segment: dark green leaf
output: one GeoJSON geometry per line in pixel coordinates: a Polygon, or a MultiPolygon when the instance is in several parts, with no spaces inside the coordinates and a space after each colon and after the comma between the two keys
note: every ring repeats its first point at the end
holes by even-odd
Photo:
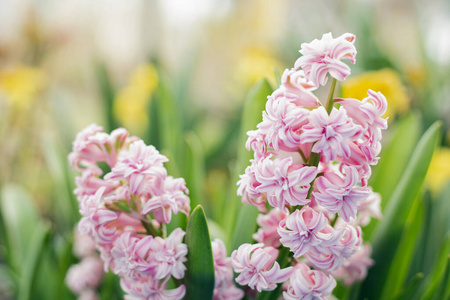
{"type": "Polygon", "coordinates": [[[215,281],[214,272],[214,266],[211,242],[206,217],[202,207],[199,205],[191,213],[186,230],[186,243],[188,250],[185,279],[186,293],[185,299],[192,300],[204,299],[205,300],[212,299],[215,281]]]}

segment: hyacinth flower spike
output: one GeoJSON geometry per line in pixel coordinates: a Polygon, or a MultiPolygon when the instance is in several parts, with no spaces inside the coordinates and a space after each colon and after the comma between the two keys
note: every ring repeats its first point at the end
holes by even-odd
{"type": "MultiPolygon", "coordinates": [[[[381,118],[386,110],[386,100],[381,93],[368,90],[368,97],[361,101],[353,99],[333,99],[337,81],[344,81],[350,74],[350,68],[342,60],[355,63],[356,52],[354,35],[346,33],[335,39],[330,33],[323,35],[323,39],[301,44],[301,56],[295,63],[294,68],[285,70],[279,88],[269,96],[261,123],[257,125],[257,130],[248,132],[247,149],[254,151],[254,158],[239,182],[238,195],[242,195],[242,201],[258,207],[261,213],[257,218],[258,230],[253,236],[259,244],[241,246],[232,253],[234,271],[238,273],[237,282],[259,292],[272,290],[277,281],[272,278],[272,287],[264,283],[269,279],[256,270],[268,269],[269,265],[259,264],[257,258],[279,255],[277,260],[288,262],[280,267],[272,257],[273,267],[282,270],[292,267],[290,278],[283,283],[283,298],[288,299],[327,299],[336,285],[335,274],[340,280],[348,275],[347,283],[363,279],[372,262],[368,256],[367,246],[362,247],[362,230],[358,225],[368,225],[371,216],[380,218],[379,197],[366,185],[371,173],[371,166],[377,163],[381,145],[382,130],[386,129],[386,119],[381,118]],[[326,102],[320,103],[313,92],[328,82],[328,74],[333,78],[326,102]],[[354,266],[352,261],[361,262],[361,269],[354,266]],[[290,254],[285,251],[276,251],[273,247],[280,249],[287,248],[290,254]],[[269,205],[275,209],[268,210],[269,205]]],[[[269,294],[275,299],[279,294],[269,294]]]]}

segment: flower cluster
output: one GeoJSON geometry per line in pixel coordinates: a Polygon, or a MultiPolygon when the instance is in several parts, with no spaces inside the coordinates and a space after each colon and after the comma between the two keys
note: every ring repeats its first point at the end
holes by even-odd
{"type": "Polygon", "coordinates": [[[354,44],[355,36],[347,33],[335,39],[327,33],[319,40],[301,44],[301,56],[296,62],[294,68],[285,70],[279,88],[268,97],[262,119],[256,130],[248,132],[247,149],[254,151],[254,157],[239,180],[238,195],[242,196],[242,201],[256,206],[261,213],[257,220],[260,229],[253,236],[258,244],[244,244],[232,254],[234,271],[240,274],[235,281],[258,291],[273,291],[278,283],[284,283],[284,299],[321,299],[329,296],[336,285],[335,277],[343,280],[347,285],[364,278],[368,267],[374,263],[370,258],[370,245],[363,244],[361,226],[367,225],[371,217],[381,218],[379,196],[366,185],[371,173],[371,166],[377,163],[381,147],[382,130],[387,129],[387,120],[382,118],[387,108],[386,98],[380,93],[368,90],[367,97],[361,100],[351,99],[334,99],[333,94],[337,80],[342,81],[350,74],[350,68],[341,60],[346,59],[355,64],[356,50],[354,44]],[[323,105],[313,92],[328,82],[328,74],[333,78],[327,101],[323,105]],[[288,248],[293,257],[288,265],[280,266],[276,261],[280,247],[288,248]]]}
{"type": "Polygon", "coordinates": [[[127,293],[126,299],[181,299],[185,293],[185,285],[180,285],[174,289],[167,291],[167,285],[170,278],[180,279],[184,277],[187,247],[182,243],[185,232],[178,227],[167,236],[165,225],[171,221],[172,215],[180,212],[188,215],[190,210],[190,201],[187,195],[188,191],[182,178],[169,177],[163,163],[169,160],[152,146],[146,146],[143,141],[136,137],[130,137],[127,131],[123,128],[115,130],[110,134],[104,133],[102,127],[92,124],[78,134],[73,144],[73,151],[69,156],[70,165],[83,173],[76,180],[76,193],[82,217],[78,225],[79,232],[92,238],[103,261],[100,266],[120,276],[122,289],[127,293]]]}

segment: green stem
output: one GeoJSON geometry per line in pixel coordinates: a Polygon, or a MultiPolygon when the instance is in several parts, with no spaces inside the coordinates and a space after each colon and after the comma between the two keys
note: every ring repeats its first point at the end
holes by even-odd
{"type": "Polygon", "coordinates": [[[331,84],[331,85],[327,99],[327,101],[325,107],[326,110],[328,114],[330,114],[334,104],[334,99],[333,99],[336,86],[337,82],[338,81],[334,78],[333,77],[331,84]]]}
{"type": "Polygon", "coordinates": [[[147,234],[151,235],[155,237],[157,236],[161,236],[162,233],[154,227],[151,221],[146,221],[142,220],[141,223],[146,230],[147,234]]]}

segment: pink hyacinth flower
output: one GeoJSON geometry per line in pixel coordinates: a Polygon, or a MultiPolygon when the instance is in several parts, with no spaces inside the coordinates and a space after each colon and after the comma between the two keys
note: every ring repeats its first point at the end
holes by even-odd
{"type": "Polygon", "coordinates": [[[272,155],[271,154],[256,164],[255,173],[256,180],[261,183],[256,189],[259,192],[266,193],[267,195],[268,203],[273,207],[277,207],[281,210],[286,211],[286,204],[295,205],[306,205],[310,200],[306,199],[311,182],[313,181],[317,174],[317,168],[310,166],[303,166],[299,164],[293,164],[293,161],[291,157],[280,159],[276,158],[272,160],[272,155]]]}
{"type": "Polygon", "coordinates": [[[247,285],[252,289],[256,289],[258,292],[274,290],[278,283],[286,281],[289,277],[291,273],[292,267],[281,269],[276,259],[279,251],[271,247],[265,247],[260,243],[255,245],[247,244],[243,244],[231,254],[234,271],[240,275],[236,278],[236,282],[242,285],[247,285]]]}
{"type": "Polygon", "coordinates": [[[341,108],[337,109],[334,106],[329,116],[324,107],[319,107],[311,112],[309,116],[309,123],[303,126],[300,138],[301,143],[315,142],[315,143],[311,151],[324,155],[327,161],[333,161],[338,156],[342,156],[346,158],[350,157],[350,143],[358,139],[361,133],[361,128],[359,125],[355,125],[347,115],[345,109],[341,108]]]}
{"type": "Polygon", "coordinates": [[[316,96],[311,92],[317,88],[312,82],[306,79],[303,70],[286,69],[283,74],[281,80],[281,87],[280,87],[283,92],[291,94],[296,96],[292,102],[298,106],[303,107],[316,107],[321,106],[321,104],[316,96]]]}
{"type": "Polygon", "coordinates": [[[113,168],[111,173],[107,174],[105,177],[106,180],[120,180],[124,179],[128,181],[130,185],[130,190],[133,194],[140,195],[151,192],[149,189],[148,181],[166,177],[166,170],[163,166],[163,163],[168,161],[167,157],[161,154],[152,146],[146,146],[142,140],[138,140],[130,145],[128,151],[123,151],[119,154],[117,163],[113,168]]]}
{"type": "Polygon", "coordinates": [[[186,244],[181,243],[186,232],[177,227],[165,240],[159,237],[154,238],[149,247],[149,253],[147,259],[148,263],[154,268],[153,276],[157,279],[163,279],[170,275],[177,279],[183,279],[186,268],[183,263],[187,261],[186,255],[188,251],[186,244]]]}
{"type": "Polygon", "coordinates": [[[351,257],[360,247],[362,242],[361,229],[359,226],[355,227],[349,224],[345,223],[342,219],[338,219],[335,225],[337,228],[333,237],[327,244],[321,244],[312,247],[305,253],[305,257],[317,268],[328,271],[333,271],[339,268],[343,263],[345,259],[351,257]]]}
{"type": "Polygon", "coordinates": [[[327,296],[330,296],[333,290],[336,286],[336,280],[331,276],[317,270],[311,270],[306,264],[300,263],[295,266],[294,271],[290,278],[290,283],[286,291],[282,293],[285,300],[289,300],[308,299],[312,300],[319,299],[326,299],[327,296]]]}
{"type": "Polygon", "coordinates": [[[181,285],[176,288],[171,290],[167,290],[167,281],[163,281],[162,283],[150,276],[149,276],[134,280],[133,279],[125,277],[121,279],[120,283],[122,289],[126,294],[124,297],[125,300],[141,300],[145,299],[158,300],[180,300],[184,298],[185,292],[185,286],[181,285]]]}
{"type": "Polygon", "coordinates": [[[97,257],[90,256],[85,258],[78,264],[71,266],[67,273],[65,280],[67,285],[74,293],[78,294],[82,293],[85,289],[96,289],[100,284],[104,274],[103,269],[103,263],[101,259],[97,257]]]}
{"type": "Polygon", "coordinates": [[[119,186],[118,182],[107,181],[100,178],[102,174],[101,170],[97,168],[88,168],[90,169],[85,169],[82,173],[81,177],[76,177],[75,180],[77,186],[73,193],[79,197],[85,195],[90,195],[95,194],[96,191],[102,187],[105,187],[105,194],[109,193],[119,186]]]}
{"type": "Polygon", "coordinates": [[[272,148],[276,151],[280,150],[291,151],[297,151],[300,141],[300,128],[308,122],[309,110],[299,107],[291,101],[296,101],[297,97],[292,94],[287,94],[279,89],[269,96],[266,105],[266,109],[263,113],[263,121],[257,125],[258,128],[263,136],[268,147],[272,148]]]}
{"type": "Polygon", "coordinates": [[[238,186],[237,195],[242,197],[242,203],[248,203],[257,207],[259,211],[264,213],[267,211],[265,207],[266,201],[266,194],[257,191],[258,186],[262,184],[256,180],[254,168],[255,166],[254,160],[251,160],[251,165],[247,167],[244,175],[239,175],[240,179],[237,183],[238,186]]]}
{"type": "Polygon", "coordinates": [[[281,221],[286,219],[289,215],[287,213],[282,211],[277,208],[273,208],[268,214],[259,214],[257,218],[257,223],[259,227],[258,231],[253,235],[253,239],[258,242],[270,247],[278,248],[280,245],[280,236],[277,230],[279,225],[281,221]]]}
{"type": "Polygon", "coordinates": [[[84,258],[89,256],[93,256],[97,255],[95,242],[91,236],[84,234],[84,235],[79,233],[77,227],[74,231],[73,252],[76,257],[80,258],[84,258]]]}
{"type": "Polygon", "coordinates": [[[367,274],[367,269],[375,263],[370,257],[371,253],[371,248],[370,244],[365,244],[356,252],[350,257],[345,259],[341,267],[333,272],[333,276],[338,279],[342,280],[343,284],[347,286],[352,285],[356,281],[363,281],[367,274]]]}
{"type": "Polygon", "coordinates": [[[148,249],[153,241],[153,236],[147,236],[143,237],[134,235],[132,232],[128,231],[123,233],[117,238],[111,251],[112,265],[112,271],[122,277],[138,278],[148,276],[153,269],[147,261],[145,260],[148,249]]]}
{"type": "Polygon", "coordinates": [[[161,184],[158,184],[153,187],[153,195],[144,205],[141,213],[144,215],[151,213],[153,213],[155,219],[160,223],[170,223],[172,215],[181,212],[188,216],[190,209],[190,200],[187,195],[189,192],[186,186],[184,178],[178,178],[174,179],[172,176],[168,176],[161,184]]]}
{"type": "Polygon", "coordinates": [[[118,219],[119,213],[106,209],[104,205],[103,195],[106,187],[102,187],[93,195],[86,195],[81,198],[79,203],[80,209],[79,211],[82,217],[78,224],[78,229],[81,234],[87,234],[104,242],[109,242],[113,241],[113,236],[116,228],[107,228],[109,224],[118,219]],[[107,234],[108,230],[111,234],[107,234]],[[108,235],[103,235],[104,233],[108,235]]]}
{"type": "Polygon", "coordinates": [[[380,142],[382,135],[381,130],[385,130],[387,127],[387,118],[382,118],[387,108],[387,102],[385,97],[380,92],[376,93],[372,90],[368,90],[368,97],[367,97],[360,101],[355,99],[336,99],[336,102],[345,108],[350,117],[363,127],[362,141],[358,141],[358,146],[365,156],[367,161],[371,164],[376,164],[378,160],[377,156],[381,150],[381,146],[380,142]]]}
{"type": "Polygon", "coordinates": [[[370,189],[356,186],[356,185],[359,180],[359,175],[357,169],[353,167],[345,166],[343,167],[345,174],[344,179],[334,173],[330,172],[325,173],[325,175],[318,178],[315,182],[316,191],[313,193],[316,201],[322,206],[333,213],[337,213],[347,222],[349,222],[351,218],[356,218],[357,210],[359,206],[358,202],[366,199],[371,193],[370,189]]]}
{"type": "Polygon", "coordinates": [[[128,137],[129,133],[125,129],[121,128],[115,130],[109,135],[103,132],[103,128],[95,124],[91,124],[77,134],[75,141],[73,143],[73,150],[69,155],[69,161],[72,167],[81,170],[87,167],[91,168],[96,167],[95,164],[99,162],[106,162],[111,167],[115,165],[118,153],[122,150],[122,148],[133,141],[138,139],[135,137],[128,137]]]}
{"type": "Polygon", "coordinates": [[[340,60],[349,59],[351,63],[355,64],[356,49],[354,45],[355,35],[347,33],[337,38],[333,39],[331,32],[323,35],[321,40],[316,39],[309,43],[303,43],[299,52],[303,55],[295,62],[295,69],[302,68],[305,73],[305,76],[316,86],[322,85],[323,87],[327,82],[327,75],[328,73],[334,78],[340,81],[344,81],[346,77],[350,75],[351,71],[349,67],[340,60]]]}
{"type": "Polygon", "coordinates": [[[294,257],[299,257],[308,251],[311,247],[319,245],[323,243],[327,245],[334,235],[334,231],[328,223],[328,220],[323,213],[318,213],[309,207],[305,205],[301,210],[297,210],[279,224],[278,233],[281,237],[280,242],[292,252],[294,253],[294,257]]]}
{"type": "Polygon", "coordinates": [[[358,224],[361,226],[365,226],[369,224],[372,217],[373,217],[379,220],[382,218],[380,203],[381,203],[381,195],[377,193],[372,192],[365,200],[359,202],[358,215],[358,224]]]}
{"type": "Polygon", "coordinates": [[[77,300],[99,300],[100,298],[97,292],[91,289],[88,289],[83,291],[78,295],[77,300]]]}
{"type": "Polygon", "coordinates": [[[244,292],[240,289],[235,286],[233,280],[233,270],[231,260],[231,258],[226,256],[226,251],[225,244],[220,239],[216,239],[211,242],[213,255],[215,272],[215,286],[213,296],[213,300],[239,300],[244,296],[244,292]]]}
{"type": "Polygon", "coordinates": [[[248,151],[253,150],[254,152],[254,156],[255,160],[259,160],[260,159],[266,155],[267,147],[266,143],[265,142],[265,137],[262,133],[261,130],[252,130],[254,131],[249,131],[247,132],[248,138],[246,142],[246,148],[248,151]]]}

